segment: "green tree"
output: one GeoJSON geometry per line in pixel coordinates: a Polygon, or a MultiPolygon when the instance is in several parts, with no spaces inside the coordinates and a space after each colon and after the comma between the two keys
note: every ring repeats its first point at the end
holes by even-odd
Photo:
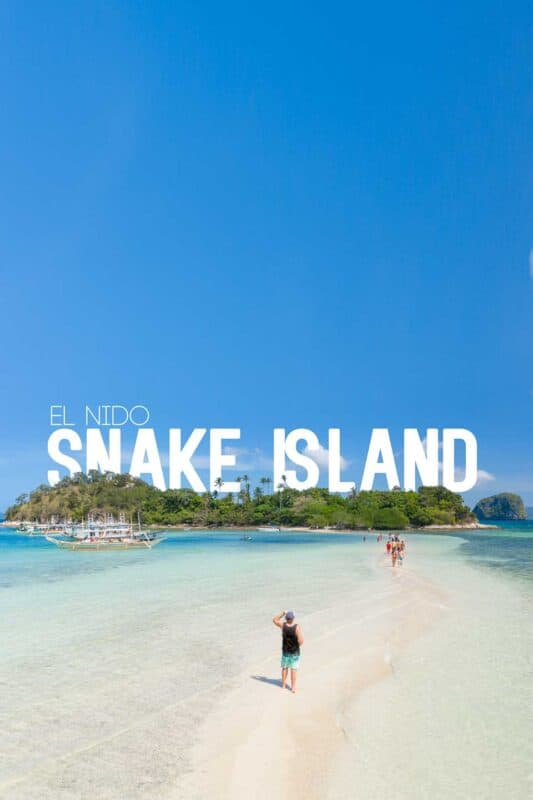
{"type": "Polygon", "coordinates": [[[407,516],[397,509],[393,508],[384,508],[377,511],[374,516],[374,523],[373,528],[389,530],[396,529],[403,529],[407,527],[409,523],[407,516]]]}

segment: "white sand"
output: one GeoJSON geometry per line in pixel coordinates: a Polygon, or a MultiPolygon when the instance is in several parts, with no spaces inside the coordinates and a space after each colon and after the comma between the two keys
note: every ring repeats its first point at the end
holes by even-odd
{"type": "Polygon", "coordinates": [[[380,567],[391,575],[386,588],[379,581],[350,607],[340,609],[337,617],[324,614],[310,615],[300,620],[307,641],[303,648],[297,695],[282,691],[277,681],[279,658],[274,656],[256,665],[255,676],[246,672],[205,722],[193,752],[192,771],[176,788],[173,796],[176,800],[214,798],[224,800],[319,799],[326,798],[331,773],[339,753],[347,743],[342,712],[365,687],[391,676],[396,658],[405,645],[421,634],[443,611],[443,595],[435,586],[420,578],[406,566],[392,570],[384,558],[380,567]]]}
{"type": "Polygon", "coordinates": [[[404,566],[393,571],[374,538],[345,537],[299,543],[291,536],[272,543],[243,543],[235,536],[164,545],[152,552],[116,554],[97,559],[45,548],[7,550],[2,567],[0,638],[6,645],[0,652],[0,797],[9,800],[313,800],[445,800],[456,797],[489,800],[530,796],[528,697],[533,630],[530,600],[513,581],[468,565],[460,555],[460,539],[419,535],[411,537],[404,566]],[[279,688],[280,632],[269,619],[289,603],[296,609],[305,637],[297,695],[279,688]]]}

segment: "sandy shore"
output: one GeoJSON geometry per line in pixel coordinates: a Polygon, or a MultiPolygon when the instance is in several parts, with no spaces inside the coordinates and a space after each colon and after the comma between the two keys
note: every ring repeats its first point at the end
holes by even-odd
{"type": "MultiPolygon", "coordinates": [[[[453,525],[435,524],[413,528],[401,529],[410,534],[437,531],[445,532],[456,531],[465,531],[491,529],[498,530],[498,525],[476,522],[453,525]]],[[[355,534],[364,535],[368,533],[374,534],[381,533],[387,534],[388,531],[381,529],[356,528],[352,529],[338,528],[314,528],[306,526],[282,526],[278,530],[282,532],[300,532],[322,534],[355,534]]],[[[197,525],[188,526],[184,525],[172,526],[165,526],[149,525],[152,529],[183,532],[192,531],[215,531],[233,532],[261,530],[252,525],[206,528],[205,526],[197,525]]],[[[272,532],[278,532],[275,527],[272,532]]]]}
{"type": "MultiPolygon", "coordinates": [[[[148,526],[150,529],[182,532],[193,531],[209,531],[214,532],[219,531],[232,532],[260,530],[250,525],[208,528],[200,525],[157,525],[153,524],[148,526]]],[[[475,522],[458,525],[441,525],[435,524],[415,528],[403,529],[410,534],[419,532],[436,531],[451,531],[493,529],[499,529],[497,525],[475,522]]],[[[302,526],[282,526],[278,529],[283,532],[304,532],[324,534],[330,533],[339,534],[348,533],[352,534],[379,533],[387,533],[387,531],[375,529],[358,529],[314,528],[302,526]]],[[[13,528],[19,525],[21,521],[0,521],[0,527],[13,528]]]]}
{"type": "Polygon", "coordinates": [[[4,536],[1,637],[10,644],[0,653],[2,752],[0,767],[0,797],[10,800],[268,800],[417,800],[474,797],[478,800],[526,796],[530,788],[529,717],[524,698],[530,689],[531,607],[526,583],[516,574],[491,568],[494,553],[481,536],[472,559],[472,540],[436,535],[409,537],[406,561],[394,571],[374,537],[270,537],[242,543],[239,537],[178,536],[159,550],[88,558],[4,536]],[[279,687],[280,632],[270,621],[288,603],[295,609],[305,635],[297,695],[279,687]]]}
{"type": "Polygon", "coordinates": [[[396,658],[409,643],[423,634],[443,612],[445,596],[439,588],[418,576],[407,565],[392,572],[388,560],[379,558],[376,569],[388,573],[387,587],[379,581],[349,608],[341,609],[333,619],[323,612],[300,620],[308,639],[303,649],[301,672],[297,695],[281,690],[279,683],[279,659],[277,655],[256,664],[253,673],[246,672],[223,698],[201,728],[192,752],[192,770],[170,796],[177,800],[202,800],[215,797],[219,800],[237,800],[241,798],[293,800],[324,800],[337,757],[341,757],[343,748],[352,747],[343,725],[343,713],[368,686],[392,676],[396,658]]]}

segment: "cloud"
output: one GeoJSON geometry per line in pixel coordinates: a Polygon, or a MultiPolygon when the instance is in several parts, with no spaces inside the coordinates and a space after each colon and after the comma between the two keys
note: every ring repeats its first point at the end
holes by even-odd
{"type": "MultiPolygon", "coordinates": [[[[251,449],[232,446],[223,446],[223,454],[235,456],[236,461],[235,466],[224,466],[224,472],[235,472],[239,473],[263,470],[267,471],[272,469],[272,458],[266,456],[260,448],[255,448],[251,449]]],[[[193,465],[199,469],[209,469],[210,465],[210,460],[209,455],[194,455],[191,460],[193,465]]]]}
{"type": "MultiPolygon", "coordinates": [[[[487,471],[482,469],[478,469],[477,473],[477,477],[476,486],[496,480],[496,477],[491,473],[487,471]]],[[[465,476],[465,469],[461,467],[456,467],[454,477],[456,481],[462,481],[465,476]]],[[[439,468],[443,467],[439,464],[439,468]]]]}
{"type": "MultiPolygon", "coordinates": [[[[307,445],[303,452],[305,455],[313,459],[318,466],[326,468],[329,466],[329,450],[321,445],[319,444],[318,449],[310,449],[307,445]]],[[[341,456],[340,459],[340,463],[341,469],[346,468],[350,462],[341,456]]]]}
{"type": "MultiPolygon", "coordinates": [[[[482,469],[478,469],[477,473],[477,477],[476,486],[496,480],[496,476],[491,473],[487,471],[482,469]]],[[[465,475],[465,471],[464,467],[455,467],[454,478],[457,482],[464,480],[465,475]]],[[[439,471],[442,475],[442,462],[439,462],[439,471]]]]}
{"type": "MultiPolygon", "coordinates": [[[[234,472],[241,472],[272,469],[272,458],[266,456],[260,448],[250,449],[231,446],[223,446],[222,453],[229,455],[234,455],[236,459],[236,466],[225,466],[223,471],[234,472]]],[[[210,456],[206,453],[194,453],[191,458],[191,465],[198,470],[208,470],[210,467],[210,456]]],[[[125,469],[131,461],[133,450],[132,448],[122,452],[122,462],[125,469]]],[[[169,453],[167,449],[159,452],[160,459],[162,467],[168,468],[169,464],[169,453]]]]}
{"type": "MultiPolygon", "coordinates": [[[[210,464],[210,460],[208,455],[193,455],[191,459],[191,464],[197,469],[209,469],[210,464]]],[[[168,466],[168,454],[166,454],[166,463],[162,464],[165,466],[168,466]]]]}
{"type": "Polygon", "coordinates": [[[495,476],[487,471],[479,469],[477,473],[477,485],[484,483],[496,480],[495,476]]]}

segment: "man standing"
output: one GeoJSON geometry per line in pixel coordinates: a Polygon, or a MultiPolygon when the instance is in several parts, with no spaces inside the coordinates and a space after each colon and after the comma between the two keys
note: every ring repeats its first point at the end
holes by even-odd
{"type": "Polygon", "coordinates": [[[288,671],[290,668],[291,689],[292,693],[296,693],[296,685],[297,671],[299,666],[300,648],[304,644],[304,639],[299,624],[296,623],[293,611],[284,611],[273,618],[273,623],[282,630],[282,645],[281,674],[282,690],[286,685],[288,671]],[[281,621],[285,618],[285,622],[281,621]]]}

